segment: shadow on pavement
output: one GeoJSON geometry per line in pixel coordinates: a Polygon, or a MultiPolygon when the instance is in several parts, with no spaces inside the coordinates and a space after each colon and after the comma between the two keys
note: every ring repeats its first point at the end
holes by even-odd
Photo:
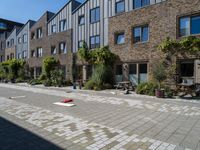
{"type": "Polygon", "coordinates": [[[45,140],[44,138],[40,137],[21,127],[1,117],[0,118],[0,150],[62,150],[62,148],[60,148],[54,144],[49,141],[45,140]]]}

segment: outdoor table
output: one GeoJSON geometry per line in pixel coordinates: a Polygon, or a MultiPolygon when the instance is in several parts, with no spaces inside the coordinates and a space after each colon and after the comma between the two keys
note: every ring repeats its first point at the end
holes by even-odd
{"type": "Polygon", "coordinates": [[[120,89],[120,88],[124,90],[129,90],[131,87],[131,90],[134,90],[134,84],[133,86],[132,82],[128,81],[124,81],[122,82],[118,82],[116,86],[116,89],[120,89]]]}

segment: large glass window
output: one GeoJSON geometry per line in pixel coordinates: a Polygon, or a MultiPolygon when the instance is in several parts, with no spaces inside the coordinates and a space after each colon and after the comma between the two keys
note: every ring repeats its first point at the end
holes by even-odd
{"type": "Polygon", "coordinates": [[[59,24],[59,31],[61,32],[66,30],[66,20],[61,20],[59,24]]]}
{"type": "Polygon", "coordinates": [[[80,15],[82,16],[79,16],[79,20],[77,21],[79,21],[79,25],[84,25],[85,23],[85,19],[84,15],[80,15]]]}
{"type": "Polygon", "coordinates": [[[96,8],[95,8],[91,10],[90,11],[90,22],[93,23],[100,21],[100,8],[98,7],[96,8]]]}
{"type": "Polygon", "coordinates": [[[147,82],[147,64],[139,64],[139,78],[140,82],[139,80],[140,83],[145,82],[147,82]]]}
{"type": "Polygon", "coordinates": [[[179,27],[179,36],[187,36],[196,34],[200,34],[200,16],[192,16],[190,17],[184,17],[180,18],[179,27]]]}
{"type": "Polygon", "coordinates": [[[143,26],[141,27],[136,27],[133,29],[134,43],[143,42],[147,42],[149,39],[149,27],[147,26],[143,26]]]}
{"type": "Polygon", "coordinates": [[[124,33],[118,33],[120,34],[116,34],[116,44],[121,44],[125,43],[125,37],[124,33]]]}
{"type": "Polygon", "coordinates": [[[125,2],[126,1],[122,0],[118,2],[116,2],[116,8],[115,9],[116,13],[121,13],[125,11],[125,2]]]}
{"type": "Polygon", "coordinates": [[[137,64],[129,64],[129,80],[136,85],[138,84],[138,79],[137,68],[137,64]]]}
{"type": "Polygon", "coordinates": [[[133,9],[139,8],[150,5],[150,0],[133,0],[133,9]]]}
{"type": "Polygon", "coordinates": [[[123,81],[123,76],[122,65],[116,65],[115,74],[115,78],[116,82],[120,82],[123,81]]]}
{"type": "Polygon", "coordinates": [[[90,48],[93,49],[101,47],[100,46],[100,36],[98,35],[99,36],[94,36],[90,37],[90,48]]]}

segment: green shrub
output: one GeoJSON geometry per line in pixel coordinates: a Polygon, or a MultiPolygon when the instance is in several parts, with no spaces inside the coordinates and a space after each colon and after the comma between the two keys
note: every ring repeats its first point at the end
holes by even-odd
{"type": "Polygon", "coordinates": [[[167,86],[164,87],[165,92],[165,96],[169,98],[172,98],[174,94],[173,90],[171,90],[171,88],[167,86]]]}
{"type": "Polygon", "coordinates": [[[39,78],[39,80],[43,81],[44,80],[47,78],[45,74],[43,73],[42,73],[39,78]]]}
{"type": "Polygon", "coordinates": [[[151,96],[155,96],[155,90],[158,89],[158,85],[152,82],[145,82],[147,83],[142,83],[137,86],[136,91],[137,94],[147,95],[151,96]]]}
{"type": "Polygon", "coordinates": [[[65,80],[63,84],[63,85],[68,86],[72,86],[73,85],[71,80],[69,79],[67,80],[65,80]]]}
{"type": "Polygon", "coordinates": [[[51,71],[55,70],[58,65],[59,65],[59,61],[53,57],[46,57],[43,61],[43,71],[47,78],[50,79],[51,77],[51,71]]]}
{"type": "Polygon", "coordinates": [[[15,81],[15,83],[21,83],[25,82],[24,78],[19,77],[19,79],[18,77],[15,81]]]}
{"type": "Polygon", "coordinates": [[[94,90],[94,88],[96,85],[96,83],[92,80],[90,80],[85,84],[84,89],[89,90],[94,90]]]}
{"type": "Polygon", "coordinates": [[[30,86],[31,85],[35,85],[42,84],[42,82],[38,79],[33,79],[29,81],[30,86]]]}
{"type": "Polygon", "coordinates": [[[91,79],[90,79],[87,84],[86,82],[85,89],[102,90],[107,88],[108,87],[110,88],[111,86],[109,85],[112,85],[114,80],[113,81],[112,68],[111,66],[107,66],[102,64],[96,66],[91,79]]]}
{"type": "MultiPolygon", "coordinates": [[[[136,89],[136,93],[139,94],[144,95],[155,96],[155,90],[158,89],[158,85],[156,83],[150,82],[145,82],[147,83],[142,83],[138,85],[136,89]]],[[[165,97],[172,98],[173,96],[173,92],[170,87],[161,85],[161,87],[165,92],[165,97]]]]}
{"type": "Polygon", "coordinates": [[[50,86],[52,86],[52,81],[49,79],[43,81],[43,85],[47,87],[50,86]]]}
{"type": "Polygon", "coordinates": [[[64,84],[64,80],[65,80],[64,74],[62,70],[54,70],[52,71],[51,72],[51,77],[52,85],[57,86],[62,86],[64,84]]]}

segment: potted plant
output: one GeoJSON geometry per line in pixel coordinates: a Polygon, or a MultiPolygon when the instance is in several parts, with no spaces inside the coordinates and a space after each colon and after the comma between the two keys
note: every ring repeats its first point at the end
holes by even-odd
{"type": "Polygon", "coordinates": [[[167,78],[167,74],[164,66],[163,63],[158,63],[158,64],[154,66],[153,71],[153,77],[158,83],[158,89],[156,89],[155,93],[156,97],[160,98],[164,98],[164,91],[165,93],[164,89],[161,89],[161,83],[167,78]]]}

